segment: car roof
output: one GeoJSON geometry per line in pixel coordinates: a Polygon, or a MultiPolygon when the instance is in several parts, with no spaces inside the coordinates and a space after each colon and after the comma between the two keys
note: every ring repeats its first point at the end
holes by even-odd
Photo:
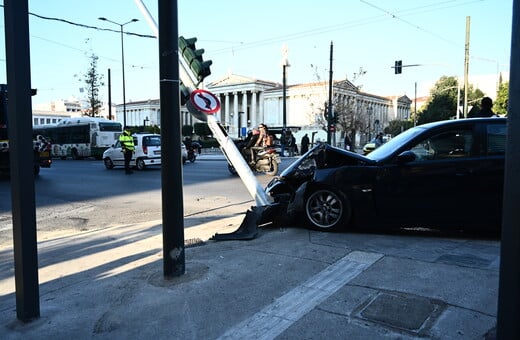
{"type": "Polygon", "coordinates": [[[504,117],[491,117],[487,118],[473,118],[446,120],[427,123],[418,126],[428,128],[433,128],[437,126],[445,126],[462,124],[472,122],[488,122],[505,121],[508,119],[504,117]]]}

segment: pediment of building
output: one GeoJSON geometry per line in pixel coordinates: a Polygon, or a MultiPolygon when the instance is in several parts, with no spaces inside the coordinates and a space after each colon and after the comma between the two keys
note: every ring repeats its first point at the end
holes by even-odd
{"type": "Polygon", "coordinates": [[[269,87],[278,86],[279,84],[273,82],[265,81],[250,77],[239,75],[233,74],[229,74],[221,78],[208,84],[207,87],[209,89],[222,87],[237,86],[242,86],[245,84],[252,84],[269,87]]]}
{"type": "Polygon", "coordinates": [[[345,79],[346,80],[338,81],[334,82],[334,86],[338,88],[344,89],[350,91],[355,91],[355,92],[359,91],[358,87],[357,87],[352,83],[349,80],[345,79]]]}

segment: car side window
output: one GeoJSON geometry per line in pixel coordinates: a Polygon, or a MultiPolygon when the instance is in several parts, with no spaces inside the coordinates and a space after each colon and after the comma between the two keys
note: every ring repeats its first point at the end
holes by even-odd
{"type": "Polygon", "coordinates": [[[471,129],[456,129],[454,130],[445,131],[420,141],[410,149],[416,156],[416,161],[425,161],[466,157],[470,157],[473,145],[473,134],[471,129]]]}
{"type": "Polygon", "coordinates": [[[504,155],[506,146],[506,129],[507,131],[506,125],[491,124],[486,127],[487,146],[486,151],[487,155],[504,155]]]}

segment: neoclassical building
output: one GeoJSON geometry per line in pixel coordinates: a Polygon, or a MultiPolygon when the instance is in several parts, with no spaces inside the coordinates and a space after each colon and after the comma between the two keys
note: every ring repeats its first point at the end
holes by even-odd
{"type": "MultiPolygon", "coordinates": [[[[207,85],[207,89],[219,97],[221,102],[220,119],[221,123],[227,127],[230,135],[237,136],[241,130],[253,128],[262,122],[270,126],[283,126],[283,88],[282,84],[231,74],[207,85]]],[[[348,109],[349,113],[357,120],[360,128],[359,133],[366,131],[373,134],[383,130],[391,120],[409,120],[411,100],[406,96],[385,97],[363,92],[347,80],[333,82],[333,101],[338,108],[348,109]]],[[[288,85],[285,92],[286,102],[286,126],[310,127],[323,126],[324,121],[323,117],[324,107],[329,95],[328,90],[330,84],[326,82],[288,85]]],[[[343,131],[337,131],[338,138],[343,131]]],[[[361,139],[365,136],[356,136],[361,139]]]]}
{"type": "MultiPolygon", "coordinates": [[[[283,86],[279,83],[261,80],[233,74],[229,74],[222,78],[206,85],[206,89],[212,92],[221,100],[221,110],[217,114],[217,118],[226,128],[231,136],[241,136],[243,132],[256,126],[260,123],[264,123],[270,126],[283,126],[283,86]]],[[[412,102],[407,96],[386,97],[363,92],[347,80],[333,82],[333,101],[338,108],[348,108],[349,112],[357,121],[360,136],[354,137],[363,141],[368,138],[362,134],[373,134],[383,130],[391,120],[404,120],[410,118],[410,106],[412,102]]],[[[286,125],[302,127],[323,127],[323,116],[324,106],[328,99],[328,83],[324,82],[288,85],[285,92],[286,102],[286,125]]],[[[160,106],[159,99],[126,103],[127,116],[126,120],[128,125],[135,126],[142,126],[145,121],[147,125],[160,125],[160,106]]],[[[189,113],[186,108],[182,106],[181,111],[182,125],[192,125],[198,120],[189,113]]],[[[123,104],[116,105],[116,112],[117,120],[122,122],[123,104]]],[[[344,131],[337,131],[339,139],[344,131]]]]}

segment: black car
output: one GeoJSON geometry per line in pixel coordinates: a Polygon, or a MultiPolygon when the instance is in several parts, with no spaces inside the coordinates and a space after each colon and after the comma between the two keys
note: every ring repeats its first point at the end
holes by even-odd
{"type": "Polygon", "coordinates": [[[506,118],[477,118],[436,122],[414,127],[398,135],[369,154],[364,156],[325,144],[318,144],[269,183],[265,190],[291,217],[303,216],[312,228],[322,230],[334,230],[350,227],[420,227],[440,229],[444,228],[500,230],[501,223],[506,135],[506,118]]]}

